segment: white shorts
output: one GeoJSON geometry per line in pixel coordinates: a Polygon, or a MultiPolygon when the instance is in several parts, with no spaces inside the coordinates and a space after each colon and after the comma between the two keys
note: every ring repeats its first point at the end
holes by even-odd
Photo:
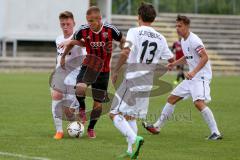
{"type": "Polygon", "coordinates": [[[124,80],[116,92],[111,107],[110,113],[114,114],[118,114],[120,113],[123,115],[132,116],[130,117],[145,119],[147,114],[149,102],[149,97],[150,93],[149,91],[145,92],[139,91],[134,91],[130,89],[135,87],[129,87],[132,86],[129,81],[125,80],[124,80]]]}
{"type": "MultiPolygon", "coordinates": [[[[70,105],[70,108],[78,108],[79,106],[79,104],[76,98],[75,91],[76,80],[77,76],[79,73],[79,69],[76,69],[74,70],[67,75],[63,81],[65,82],[63,83],[56,82],[58,83],[56,83],[56,87],[57,89],[55,90],[58,90],[57,86],[58,87],[62,90],[59,91],[64,91],[63,96],[64,94],[64,99],[62,100],[67,100],[70,102],[66,102],[70,105]]],[[[51,92],[55,88],[50,88],[51,92]]],[[[57,77],[58,79],[58,76],[57,77]]]]}
{"type": "Polygon", "coordinates": [[[206,103],[211,101],[210,90],[209,82],[208,81],[196,80],[183,80],[171,93],[171,94],[176,96],[183,97],[185,99],[186,99],[191,96],[193,101],[193,102],[197,100],[204,100],[206,103]]]}

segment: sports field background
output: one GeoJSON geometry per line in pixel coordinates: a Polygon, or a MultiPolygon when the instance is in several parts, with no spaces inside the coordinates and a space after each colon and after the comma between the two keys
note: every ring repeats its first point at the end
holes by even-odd
{"type": "MultiPolygon", "coordinates": [[[[22,157],[6,156],[1,153],[9,153],[22,155],[32,157],[44,157],[53,160],[115,160],[116,156],[122,153],[126,150],[126,142],[124,137],[120,134],[106,115],[102,117],[96,127],[97,139],[88,139],[86,134],[80,139],[69,138],[66,133],[66,123],[64,123],[65,135],[64,139],[57,141],[52,138],[55,132],[51,112],[51,102],[49,90],[48,79],[50,74],[46,73],[0,73],[0,103],[1,101],[0,112],[0,160],[4,160],[27,159],[22,157]]],[[[192,105],[190,100],[179,103],[175,111],[174,118],[168,123],[159,135],[151,135],[144,130],[139,123],[139,135],[143,136],[146,140],[139,160],[236,160],[240,159],[240,115],[240,109],[239,98],[240,85],[239,76],[215,76],[211,84],[211,89],[212,101],[209,105],[212,109],[219,126],[219,128],[225,138],[220,141],[206,141],[204,137],[209,135],[209,131],[200,114],[192,105]]],[[[165,102],[167,94],[160,97],[150,99],[150,121],[154,121],[159,114],[165,102]]],[[[170,83],[173,81],[173,76],[165,76],[164,79],[170,83]]],[[[87,101],[88,107],[91,108],[90,101],[87,101]]]]}

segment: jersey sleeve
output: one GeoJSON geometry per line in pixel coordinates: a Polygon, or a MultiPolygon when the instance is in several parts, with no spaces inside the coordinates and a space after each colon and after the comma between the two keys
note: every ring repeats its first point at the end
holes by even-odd
{"type": "Polygon", "coordinates": [[[174,57],[172,52],[170,50],[167,43],[166,39],[163,37],[162,40],[163,40],[162,44],[163,46],[162,51],[161,58],[166,60],[170,59],[174,57]]]}
{"type": "Polygon", "coordinates": [[[112,25],[111,30],[112,28],[112,35],[114,40],[119,41],[122,39],[122,35],[121,31],[119,31],[116,27],[112,25]]]}
{"type": "Polygon", "coordinates": [[[192,46],[196,53],[200,54],[203,49],[205,49],[204,45],[202,41],[198,36],[194,36],[194,38],[192,42],[192,46]]]}
{"type": "Polygon", "coordinates": [[[134,30],[133,29],[129,29],[127,33],[126,40],[124,47],[124,48],[128,48],[127,47],[131,49],[129,50],[133,50],[134,48],[134,44],[136,44],[136,35],[134,34],[134,30]]]}
{"type": "Polygon", "coordinates": [[[80,27],[74,34],[72,39],[75,40],[81,40],[82,38],[82,32],[83,26],[80,26],[80,27]]]}
{"type": "Polygon", "coordinates": [[[57,54],[57,55],[61,54],[61,51],[59,47],[60,42],[59,41],[59,37],[57,37],[55,41],[56,48],[57,54]]]}

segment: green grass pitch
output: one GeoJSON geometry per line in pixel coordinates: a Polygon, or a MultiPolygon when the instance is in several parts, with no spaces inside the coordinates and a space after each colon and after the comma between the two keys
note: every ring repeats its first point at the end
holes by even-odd
{"type": "MultiPolygon", "coordinates": [[[[106,115],[101,117],[96,127],[97,139],[88,139],[86,135],[79,139],[69,138],[66,133],[66,128],[67,122],[64,122],[65,138],[59,141],[57,141],[52,138],[55,132],[52,118],[50,105],[51,101],[50,97],[48,81],[49,74],[45,73],[0,73],[0,160],[32,159],[28,157],[44,157],[53,160],[115,160],[116,156],[124,152],[127,146],[125,138],[120,134],[106,115]],[[3,153],[11,153],[11,155],[7,155],[3,153]]],[[[211,84],[211,91],[212,101],[209,105],[213,111],[219,127],[224,137],[222,141],[206,141],[204,137],[209,135],[209,131],[200,114],[192,104],[190,100],[180,102],[176,108],[174,116],[165,126],[159,135],[151,135],[145,131],[139,123],[139,134],[145,138],[145,142],[139,159],[142,160],[234,160],[240,160],[240,102],[239,94],[240,88],[239,76],[215,76],[211,84]]],[[[153,122],[158,117],[167,97],[168,93],[159,97],[151,98],[148,119],[153,122]]],[[[165,81],[172,82],[173,78],[167,76],[165,81]]],[[[88,107],[91,107],[91,103],[88,98],[88,107]]]]}

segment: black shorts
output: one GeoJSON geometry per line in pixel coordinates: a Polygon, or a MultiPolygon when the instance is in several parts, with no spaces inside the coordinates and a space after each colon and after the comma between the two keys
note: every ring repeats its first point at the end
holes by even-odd
{"type": "Polygon", "coordinates": [[[109,72],[98,72],[91,68],[86,66],[82,66],[79,73],[77,77],[77,79],[76,83],[84,83],[88,85],[88,86],[91,85],[92,89],[92,96],[94,100],[94,101],[101,102],[101,103],[107,100],[105,99],[108,98],[107,93],[109,78],[109,72]]]}
{"type": "Polygon", "coordinates": [[[178,65],[176,66],[177,70],[179,70],[183,71],[184,69],[184,64],[180,64],[182,65],[178,65]]]}

